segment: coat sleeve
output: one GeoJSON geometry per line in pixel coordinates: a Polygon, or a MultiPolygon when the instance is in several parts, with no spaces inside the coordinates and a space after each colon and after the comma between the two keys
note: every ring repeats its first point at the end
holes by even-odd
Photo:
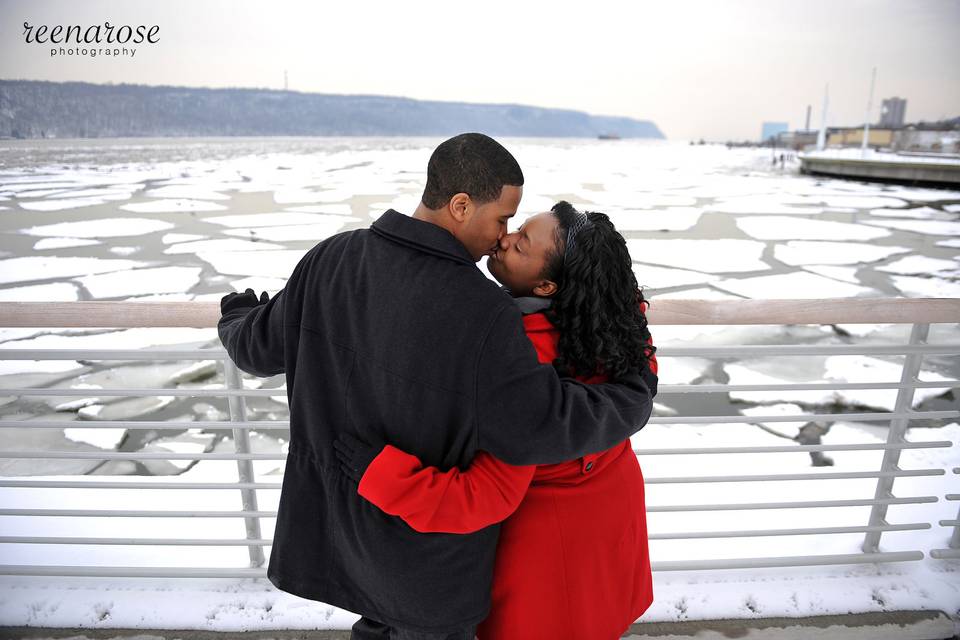
{"type": "Polygon", "coordinates": [[[435,467],[424,467],[419,459],[388,444],[368,467],[361,480],[358,493],[385,512],[400,517],[417,532],[472,533],[503,520],[516,510],[523,498],[535,472],[536,466],[511,466],[484,452],[478,453],[467,470],[461,471],[457,467],[444,472],[435,467]]]}
{"type": "Polygon", "coordinates": [[[539,364],[533,347],[524,332],[519,310],[513,305],[506,305],[490,326],[481,348],[478,363],[475,401],[477,447],[508,463],[518,465],[558,463],[605,450],[626,439],[644,426],[650,417],[658,378],[647,366],[622,377],[614,383],[586,384],[570,378],[560,379],[552,366],[539,364]]]}
{"type": "Polygon", "coordinates": [[[285,288],[264,304],[249,308],[234,309],[222,315],[218,323],[218,335],[229,356],[241,370],[259,377],[267,377],[279,374],[284,372],[284,318],[285,288]]]}

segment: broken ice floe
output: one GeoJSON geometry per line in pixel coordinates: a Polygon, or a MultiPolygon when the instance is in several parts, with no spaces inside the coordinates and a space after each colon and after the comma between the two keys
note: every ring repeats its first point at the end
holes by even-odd
{"type": "Polygon", "coordinates": [[[186,199],[191,200],[229,200],[230,196],[224,194],[214,190],[198,185],[165,185],[145,191],[144,195],[149,197],[160,198],[186,199]]]}
{"type": "MultiPolygon", "coordinates": [[[[28,423],[35,420],[50,421],[62,421],[65,427],[75,423],[75,416],[71,414],[44,414],[25,418],[13,416],[4,416],[4,420],[23,420],[24,428],[8,428],[0,429],[0,448],[6,451],[23,451],[40,452],[44,451],[89,452],[101,451],[99,447],[69,439],[61,429],[31,428],[28,423]]],[[[87,473],[99,465],[101,461],[89,459],[64,459],[9,458],[0,460],[0,476],[81,475],[87,473]]],[[[12,506],[5,500],[5,506],[12,506]]]]}
{"type": "Polygon", "coordinates": [[[890,278],[895,287],[907,296],[920,297],[953,298],[960,297],[960,283],[934,277],[930,278],[898,275],[890,278]]]}
{"type": "MultiPolygon", "coordinates": [[[[200,454],[209,451],[215,438],[215,434],[201,433],[193,429],[175,436],[159,438],[145,445],[140,451],[146,453],[200,454]]],[[[176,475],[195,464],[194,460],[175,459],[171,460],[152,459],[138,461],[149,470],[152,475],[176,475]]]]}
{"type": "Polygon", "coordinates": [[[145,263],[130,260],[75,257],[36,256],[20,257],[0,260],[0,283],[22,282],[58,278],[68,278],[85,274],[95,274],[143,266],[145,263]]]}
{"type": "Polygon", "coordinates": [[[35,251],[95,245],[101,244],[99,240],[67,237],[52,237],[41,239],[35,243],[33,248],[35,251]]]}
{"type": "Polygon", "coordinates": [[[305,254],[305,250],[270,250],[256,252],[256,260],[251,260],[251,253],[246,251],[239,252],[235,251],[201,252],[197,254],[200,259],[212,265],[218,274],[287,278],[305,254]]]}
{"type": "Polygon", "coordinates": [[[774,250],[774,257],[781,262],[794,266],[804,266],[812,264],[830,265],[843,264],[859,264],[873,262],[880,260],[895,254],[909,251],[908,247],[887,246],[847,242],[811,241],[795,241],[775,245],[774,250]]]}
{"type": "MultiPolygon", "coordinates": [[[[732,385],[755,384],[779,384],[832,382],[869,383],[899,383],[902,372],[902,364],[867,356],[845,356],[806,356],[744,361],[726,364],[724,368],[732,385]]],[[[789,402],[817,405],[833,405],[864,406],[889,411],[894,409],[897,393],[897,389],[844,389],[836,390],[730,391],[730,398],[756,403],[789,402]]],[[[950,380],[932,371],[924,371],[930,381],[945,381],[945,388],[921,388],[914,391],[913,407],[926,399],[940,395],[950,386],[950,380]]]]}
{"type": "Polygon", "coordinates": [[[695,226],[702,215],[702,210],[691,207],[672,207],[667,209],[649,210],[609,210],[605,212],[618,231],[664,231],[687,230],[695,226]]]}
{"type": "Polygon", "coordinates": [[[711,273],[738,272],[768,270],[771,266],[760,259],[765,247],[764,243],[750,240],[708,240],[686,239],[651,240],[646,239],[627,239],[627,245],[633,262],[649,263],[711,273]]]}
{"type": "Polygon", "coordinates": [[[235,229],[223,232],[227,235],[249,238],[261,238],[275,242],[298,241],[310,241],[319,242],[341,231],[347,224],[359,222],[358,218],[343,216],[331,216],[326,219],[317,223],[301,225],[290,225],[271,227],[259,227],[251,229],[235,229]]]}
{"type": "Polygon", "coordinates": [[[94,428],[73,427],[64,429],[64,436],[72,441],[76,442],[89,444],[102,449],[114,449],[122,442],[126,435],[126,430],[122,428],[94,428]]]}
{"type": "Polygon", "coordinates": [[[682,269],[674,269],[654,266],[634,264],[633,268],[638,284],[642,287],[648,287],[656,290],[670,287],[694,284],[703,284],[717,280],[720,276],[682,269]]]}
{"type": "Polygon", "coordinates": [[[264,291],[270,293],[271,297],[285,287],[287,280],[283,278],[266,278],[254,276],[231,281],[230,286],[235,291],[242,292],[251,287],[256,292],[264,291]]]}
{"type": "Polygon", "coordinates": [[[955,222],[936,220],[889,220],[863,219],[864,224],[902,230],[921,234],[930,235],[955,236],[960,235],[960,222],[955,222]]]}
{"type": "Polygon", "coordinates": [[[99,238],[133,236],[138,236],[175,227],[172,223],[163,221],[143,218],[102,218],[83,221],[58,223],[32,227],[21,230],[21,233],[38,236],[68,236],[80,238],[99,238]]]}
{"type": "Polygon", "coordinates": [[[89,197],[85,198],[53,199],[40,200],[28,202],[19,202],[19,206],[24,209],[35,211],[56,211],[105,204],[107,200],[95,197],[89,197]]]}
{"type": "Polygon", "coordinates": [[[891,232],[853,224],[824,220],[819,220],[782,216],[757,216],[736,219],[737,226],[751,237],[764,240],[869,240],[889,236],[891,232]]]}
{"type": "Polygon", "coordinates": [[[121,205],[120,209],[137,213],[167,213],[213,211],[226,210],[226,206],[212,202],[202,200],[182,199],[160,199],[156,200],[121,205]]]}
{"type": "Polygon", "coordinates": [[[327,221],[330,215],[339,215],[334,212],[318,213],[312,213],[288,211],[278,211],[280,212],[240,215],[215,216],[204,218],[204,222],[208,222],[232,228],[267,227],[291,225],[302,225],[327,221]]]}
{"type": "Polygon", "coordinates": [[[255,251],[275,249],[283,249],[282,245],[256,241],[229,238],[225,239],[200,240],[173,244],[164,250],[164,254],[194,254],[201,251],[220,250],[255,251]]]}
{"type": "Polygon", "coordinates": [[[855,276],[860,267],[832,266],[810,265],[803,268],[807,271],[832,279],[857,285],[860,285],[860,280],[855,276]]]}
{"type": "MultiPolygon", "coordinates": [[[[266,218],[268,216],[278,218],[275,221],[255,226],[265,226],[269,224],[281,225],[284,224],[295,224],[305,222],[310,222],[310,220],[303,220],[296,222],[289,222],[285,221],[286,214],[306,213],[310,213],[334,215],[352,215],[353,209],[351,205],[347,204],[323,204],[319,205],[311,205],[292,207],[287,208],[281,212],[266,214],[256,214],[245,216],[230,216],[237,218],[262,217],[266,218]]],[[[241,223],[234,226],[244,226],[241,223]]]]}
{"type": "Polygon", "coordinates": [[[171,244],[206,239],[207,236],[196,234],[168,233],[161,237],[161,242],[165,244],[171,244]]]}
{"type": "Polygon", "coordinates": [[[874,209],[870,211],[870,215],[885,217],[905,218],[928,219],[953,220],[954,216],[939,210],[924,205],[924,207],[895,209],[874,209]]]}
{"type": "Polygon", "coordinates": [[[711,283],[716,287],[754,299],[807,298],[833,298],[878,295],[875,289],[839,281],[811,273],[801,272],[735,279],[726,279],[711,283]]]}
{"type": "Polygon", "coordinates": [[[732,300],[743,299],[743,297],[726,292],[719,291],[708,287],[701,288],[687,289],[674,292],[664,293],[656,293],[651,296],[650,300],[671,299],[696,300],[732,300]]]}
{"type": "Polygon", "coordinates": [[[78,410],[78,417],[83,420],[100,420],[105,421],[128,420],[159,411],[168,406],[176,399],[172,396],[155,396],[157,397],[124,398],[108,404],[93,404],[82,407],[78,410]]]}
{"type": "Polygon", "coordinates": [[[916,274],[947,276],[960,276],[960,264],[955,260],[946,260],[917,255],[911,255],[885,265],[878,266],[875,270],[906,275],[918,275],[916,274]]]}
{"type": "Polygon", "coordinates": [[[788,203],[793,202],[807,204],[803,198],[791,198],[787,196],[749,196],[737,198],[730,198],[704,206],[706,210],[719,213],[740,214],[758,214],[762,215],[779,214],[786,215],[805,214],[809,215],[822,213],[823,207],[795,206],[788,203]]]}
{"type": "Polygon", "coordinates": [[[200,267],[186,267],[171,266],[167,267],[145,268],[82,277],[77,279],[95,298],[107,298],[152,293],[180,293],[188,290],[199,282],[200,267]]]}
{"type": "Polygon", "coordinates": [[[76,285],[71,283],[52,283],[38,285],[0,289],[0,301],[35,302],[52,302],[75,301],[79,299],[79,294],[76,285]]]}

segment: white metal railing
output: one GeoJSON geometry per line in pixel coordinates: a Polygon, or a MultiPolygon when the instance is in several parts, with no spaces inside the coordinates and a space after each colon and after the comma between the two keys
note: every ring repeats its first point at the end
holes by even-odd
{"type": "MultiPolygon", "coordinates": [[[[900,380],[880,383],[724,384],[659,385],[659,394],[726,393],[732,391],[897,389],[897,399],[893,411],[780,415],[655,416],[649,424],[704,424],[794,422],[889,422],[886,443],[659,448],[636,451],[643,456],[758,454],[792,452],[883,451],[881,467],[868,471],[647,477],[646,484],[807,481],[876,478],[874,496],[854,499],[667,505],[648,506],[647,511],[664,513],[853,507],[871,507],[867,523],[843,526],[651,533],[650,540],[865,534],[860,553],[653,562],[654,571],[797,566],[913,561],[929,556],[936,559],[960,558],[960,519],[939,521],[936,525],[954,530],[946,549],[883,552],[878,549],[883,532],[931,529],[932,522],[887,523],[888,506],[939,502],[940,495],[894,496],[895,478],[945,475],[944,468],[901,470],[898,465],[901,450],[952,447],[951,441],[909,442],[903,437],[911,421],[958,419],[960,411],[913,411],[912,402],[915,388],[960,388],[958,380],[924,382],[917,379],[923,358],[931,354],[960,356],[960,344],[927,344],[930,323],[960,323],[960,299],[854,299],[832,300],[657,301],[648,315],[652,325],[896,323],[913,325],[907,345],[752,345],[713,347],[661,347],[657,353],[664,357],[742,358],[752,356],[843,355],[905,355],[900,380]]],[[[283,454],[250,452],[249,431],[288,430],[289,421],[249,421],[245,398],[281,395],[286,388],[245,389],[240,374],[223,349],[157,349],[0,349],[0,360],[215,360],[222,364],[225,386],[221,389],[121,388],[45,388],[17,387],[0,389],[0,396],[121,397],[178,396],[228,398],[229,421],[212,420],[183,423],[140,420],[83,421],[82,428],[139,430],[183,427],[233,430],[233,453],[100,452],[96,451],[0,451],[0,459],[188,460],[234,460],[237,464],[239,481],[220,482],[102,479],[81,480],[0,478],[0,488],[219,490],[240,492],[240,510],[94,509],[15,508],[0,504],[0,518],[66,517],[183,518],[238,518],[246,525],[244,538],[187,538],[0,535],[0,544],[247,547],[250,566],[231,568],[0,564],[0,575],[152,577],[265,577],[264,548],[273,542],[261,534],[261,519],[277,517],[275,511],[258,509],[258,491],[279,491],[280,483],[255,481],[253,460],[285,460],[283,454]]],[[[7,303],[0,311],[0,327],[214,327],[220,315],[217,303],[76,302],[72,303],[7,303]]],[[[62,429],[78,423],[52,420],[0,420],[0,428],[62,429]]],[[[960,500],[959,494],[945,494],[945,500],[960,500]]]]}

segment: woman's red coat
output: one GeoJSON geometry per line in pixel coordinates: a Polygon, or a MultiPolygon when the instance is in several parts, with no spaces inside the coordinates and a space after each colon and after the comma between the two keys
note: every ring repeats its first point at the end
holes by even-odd
{"type": "MultiPolygon", "coordinates": [[[[644,484],[640,467],[629,440],[606,451],[559,464],[522,467],[508,465],[482,451],[467,470],[424,468],[418,459],[389,445],[371,464],[360,483],[359,493],[389,514],[398,515],[419,532],[471,532],[503,520],[497,552],[490,614],[478,629],[479,640],[575,638],[581,640],[618,638],[649,607],[653,598],[645,513],[644,484]]],[[[524,316],[525,329],[543,364],[555,360],[559,333],[541,312],[524,316]]],[[[583,380],[589,383],[604,382],[604,378],[597,376],[583,380]]],[[[656,358],[651,359],[651,369],[657,373],[656,358]]]]}

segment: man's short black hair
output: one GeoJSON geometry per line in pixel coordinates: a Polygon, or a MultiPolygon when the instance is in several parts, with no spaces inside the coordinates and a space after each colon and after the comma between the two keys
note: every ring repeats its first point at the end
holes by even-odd
{"type": "Polygon", "coordinates": [[[503,185],[522,186],[524,182],[522,171],[515,158],[500,144],[490,137],[479,133],[464,133],[449,139],[439,145],[432,154],[428,164],[426,185],[422,198],[423,204],[430,209],[441,209],[457,193],[466,193],[479,204],[495,201],[500,197],[503,185]]]}

